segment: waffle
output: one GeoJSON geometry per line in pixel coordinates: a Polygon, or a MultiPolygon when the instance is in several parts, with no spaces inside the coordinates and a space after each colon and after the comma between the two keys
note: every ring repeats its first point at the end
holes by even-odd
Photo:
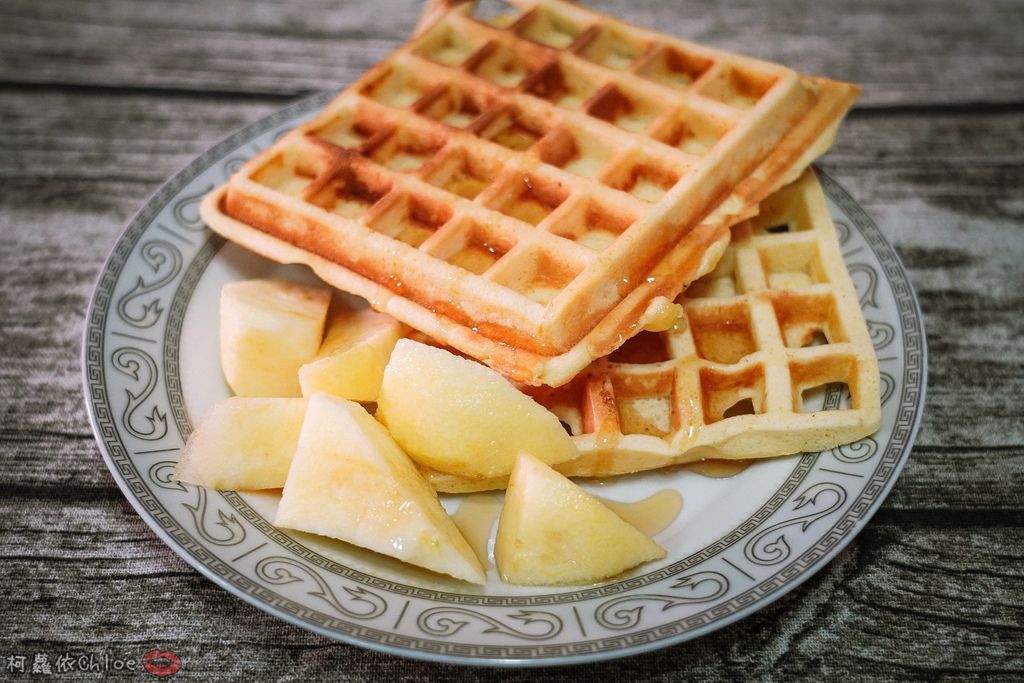
{"type": "Polygon", "coordinates": [[[751,215],[763,198],[792,179],[831,143],[836,127],[859,90],[852,85],[800,75],[790,69],[669,38],[565,2],[521,3],[521,13],[501,27],[472,18],[473,3],[429,3],[415,37],[334,99],[318,117],[287,134],[203,200],[201,214],[213,230],[275,261],[307,263],[328,283],[367,299],[371,305],[524,383],[557,386],[643,329],[665,329],[680,313],[671,302],[684,286],[712,268],[726,246],[731,224],[751,215]]]}
{"type": "MultiPolygon", "coordinates": [[[[690,286],[679,300],[686,314],[670,331],[638,334],[607,358],[595,362],[570,383],[560,388],[526,388],[527,392],[557,415],[572,432],[581,457],[554,467],[567,476],[605,477],[711,458],[749,459],[823,450],[868,436],[878,428],[880,417],[879,373],[874,350],[822,191],[811,170],[765,202],[758,217],[734,226],[731,244],[714,270],[690,286]]],[[[474,481],[431,471],[427,476],[438,490],[456,492],[504,487],[504,480],[474,481]]]]}

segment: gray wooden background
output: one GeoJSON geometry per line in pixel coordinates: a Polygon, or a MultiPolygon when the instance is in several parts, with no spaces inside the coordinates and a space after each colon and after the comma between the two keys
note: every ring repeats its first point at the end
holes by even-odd
{"type": "Polygon", "coordinates": [[[177,678],[412,680],[462,677],[473,680],[791,679],[886,678],[1020,680],[1024,673],[1024,122],[1024,4],[1017,0],[961,1],[720,0],[714,3],[594,0],[599,7],[688,38],[862,84],[866,91],[822,165],[866,208],[901,253],[924,309],[930,352],[930,383],[924,421],[912,457],[884,506],[861,535],[826,569],[770,608],[706,638],[635,658],[571,669],[494,672],[414,662],[335,643],[285,624],[221,591],[166,548],[126,503],[101,461],[82,406],[79,353],[84,313],[97,272],[122,226],[164,179],[223,136],[310,92],[339,89],[403,40],[419,11],[414,0],[174,1],[4,0],[0,5],[0,564],[0,680],[11,656],[57,655],[66,652],[137,658],[154,647],[174,649],[187,663],[177,678]]]}

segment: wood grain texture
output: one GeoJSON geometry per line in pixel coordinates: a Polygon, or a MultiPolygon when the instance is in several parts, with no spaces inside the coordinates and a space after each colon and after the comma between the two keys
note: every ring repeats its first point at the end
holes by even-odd
{"type": "MultiPolygon", "coordinates": [[[[420,663],[338,644],[289,626],[230,596],[175,556],[136,515],[103,467],[81,403],[79,352],[85,307],[98,271],[122,226],[164,179],[231,131],[279,108],[294,95],[341,86],[400,43],[415,18],[414,2],[138,2],[134,0],[82,3],[9,0],[0,6],[0,495],[0,579],[7,589],[7,628],[0,631],[0,655],[85,651],[135,657],[157,645],[179,651],[194,679],[391,680],[535,680],[538,672],[470,670],[420,663]]],[[[594,3],[642,24],[866,85],[867,92],[822,165],[866,208],[901,254],[923,307],[930,351],[928,401],[916,448],[896,486],[874,520],[836,560],[797,590],[754,616],[695,642],[619,662],[542,672],[547,679],[830,679],[1019,680],[1024,674],[1024,410],[1024,315],[1024,6],[999,0],[965,12],[954,2],[680,3],[606,1],[594,3]]]]}
{"type": "MultiPolygon", "coordinates": [[[[11,0],[0,6],[0,78],[9,82],[191,90],[290,95],[335,88],[352,80],[403,40],[418,18],[419,4],[414,0],[376,0],[371,4],[311,0],[276,4],[243,1],[152,3],[124,0],[90,3],[69,10],[70,4],[11,0]]],[[[770,4],[749,0],[726,3],[601,0],[592,5],[643,26],[663,27],[682,37],[788,64],[800,70],[857,82],[865,87],[864,105],[914,105],[1020,102],[1024,87],[1024,8],[1013,0],[995,0],[975,5],[969,13],[955,0],[876,0],[854,3],[787,1],[770,4]]]]}

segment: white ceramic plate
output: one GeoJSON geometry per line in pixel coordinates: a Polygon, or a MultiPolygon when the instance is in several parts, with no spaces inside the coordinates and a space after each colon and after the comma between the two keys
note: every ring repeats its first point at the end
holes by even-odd
{"type": "MultiPolygon", "coordinates": [[[[313,281],[307,270],[272,264],[228,244],[205,228],[196,213],[199,199],[252,155],[325,104],[323,95],[300,103],[246,128],[199,157],[158,191],[124,230],[101,274],[89,310],[83,348],[85,399],[102,455],[126,497],[168,546],[221,587],[280,618],[332,638],[401,655],[450,662],[493,665],[574,663],[634,654],[700,636],[761,609],[819,570],[856,535],[884,499],[910,452],[924,400],[926,352],[919,306],[898,257],[870,219],[832,179],[821,177],[880,360],[883,393],[882,427],[873,437],[829,451],[760,462],[730,479],[710,479],[690,471],[655,472],[621,478],[597,491],[606,498],[633,502],[663,488],[680,492],[685,503],[680,515],[656,539],[670,551],[665,561],[644,565],[622,580],[576,589],[527,589],[502,585],[491,566],[489,585],[483,590],[409,567],[370,552],[310,535],[284,532],[271,526],[276,496],[210,492],[176,483],[170,476],[190,427],[208,405],[227,396],[217,354],[217,296],[225,281],[270,276],[313,281]]],[[[833,408],[842,398],[837,394],[822,397],[833,408]]],[[[444,502],[453,511],[460,502],[454,497],[444,502]]]]}

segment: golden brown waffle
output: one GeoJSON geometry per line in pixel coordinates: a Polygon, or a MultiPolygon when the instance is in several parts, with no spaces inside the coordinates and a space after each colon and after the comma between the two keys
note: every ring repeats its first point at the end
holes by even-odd
{"type": "MultiPolygon", "coordinates": [[[[810,169],[800,180],[767,199],[757,217],[733,227],[733,240],[715,270],[691,285],[680,300],[686,315],[669,332],[643,332],[560,388],[530,388],[526,391],[554,412],[571,429],[581,457],[555,467],[568,476],[610,476],[710,458],[748,459],[827,449],[873,434],[880,421],[879,375],[875,353],[820,185],[810,169]],[[825,394],[830,393],[836,409],[822,410],[825,394]]],[[[428,478],[440,490],[453,492],[503,487],[501,480],[473,481],[431,471],[428,478]]]]}
{"type": "Polygon", "coordinates": [[[415,37],[337,97],[323,112],[253,159],[202,203],[202,216],[215,231],[273,260],[309,264],[325,281],[366,298],[375,307],[522,382],[557,386],[643,329],[664,329],[679,312],[670,302],[687,284],[714,266],[728,239],[728,226],[752,214],[760,200],[793,178],[829,145],[839,121],[859,91],[852,85],[801,76],[788,68],[675,40],[560,1],[532,4],[503,28],[471,18],[472,3],[431,3],[415,37]]]}

